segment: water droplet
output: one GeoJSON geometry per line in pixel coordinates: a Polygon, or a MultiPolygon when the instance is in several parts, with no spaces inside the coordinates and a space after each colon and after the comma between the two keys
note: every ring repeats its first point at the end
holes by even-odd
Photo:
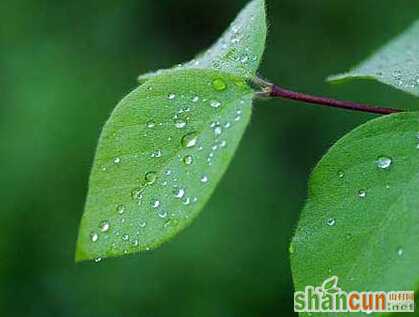
{"type": "Polygon", "coordinates": [[[151,120],[147,122],[146,125],[147,128],[154,128],[156,125],[155,121],[151,120]]]}
{"type": "Polygon", "coordinates": [[[158,200],[152,200],[151,203],[151,207],[154,208],[159,208],[160,206],[160,201],[158,200]]]}
{"type": "Polygon", "coordinates": [[[101,257],[97,257],[93,260],[97,263],[98,263],[102,261],[102,258],[101,257]]]}
{"type": "Polygon", "coordinates": [[[118,157],[114,159],[113,162],[115,164],[119,164],[121,161],[122,160],[118,157]]]}
{"type": "Polygon", "coordinates": [[[200,98],[198,96],[194,96],[192,99],[192,102],[196,103],[197,102],[198,102],[200,98]]]}
{"type": "Polygon", "coordinates": [[[212,100],[210,103],[210,106],[214,108],[218,108],[222,105],[221,104],[220,102],[216,100],[212,100]]]}
{"type": "Polygon", "coordinates": [[[215,125],[217,126],[214,126],[213,130],[215,135],[217,136],[221,135],[223,131],[221,126],[219,125],[215,125]]]}
{"type": "Polygon", "coordinates": [[[182,146],[186,147],[187,148],[191,148],[195,146],[197,142],[197,134],[194,132],[184,135],[181,141],[182,146]]]}
{"type": "Polygon", "coordinates": [[[187,197],[183,200],[183,204],[185,205],[189,205],[190,203],[190,199],[191,198],[187,197]]]}
{"type": "Polygon", "coordinates": [[[338,177],[340,178],[344,178],[345,176],[345,175],[344,171],[338,171],[338,177]]]}
{"type": "Polygon", "coordinates": [[[383,169],[388,169],[392,164],[392,159],[388,157],[384,156],[382,156],[377,159],[376,163],[378,167],[378,168],[383,169]]]}
{"type": "Polygon", "coordinates": [[[174,94],[169,94],[168,97],[169,100],[172,100],[176,98],[176,95],[174,94]]]}
{"type": "Polygon", "coordinates": [[[123,205],[118,205],[116,209],[118,210],[116,211],[120,214],[123,214],[125,211],[125,206],[123,205]]]}
{"type": "Polygon", "coordinates": [[[152,159],[153,158],[159,158],[163,155],[162,154],[161,150],[158,150],[154,152],[151,154],[152,159]]]}
{"type": "Polygon", "coordinates": [[[152,185],[150,184],[152,184],[156,181],[157,177],[157,173],[153,171],[146,173],[145,176],[145,180],[146,184],[152,185]]]}
{"type": "Polygon", "coordinates": [[[336,224],[336,219],[334,218],[329,218],[327,221],[327,225],[330,226],[335,226],[336,224]]]}
{"type": "MultiPolygon", "coordinates": [[[[133,190],[131,194],[132,198],[133,199],[135,200],[139,200],[139,202],[138,202],[140,205],[143,197],[143,193],[142,195],[143,190],[144,189],[140,188],[138,189],[133,190]]],[[[123,213],[122,211],[121,215],[123,213]]]]}
{"type": "Polygon", "coordinates": [[[110,226],[109,222],[105,221],[103,221],[100,225],[99,227],[101,231],[101,232],[105,232],[109,231],[110,227],[110,226]]]}
{"type": "Polygon", "coordinates": [[[160,210],[158,213],[159,217],[162,218],[166,218],[168,214],[166,211],[164,211],[160,210]]]}
{"type": "Polygon", "coordinates": [[[193,157],[190,155],[188,155],[184,157],[183,162],[187,165],[191,165],[193,162],[193,157]]]}
{"type": "Polygon", "coordinates": [[[209,180],[207,176],[202,176],[201,178],[201,182],[204,183],[208,183],[209,180]]]}
{"type": "Polygon", "coordinates": [[[90,238],[92,242],[94,242],[98,241],[99,236],[98,235],[96,232],[92,232],[90,235],[90,238]]]}
{"type": "Polygon", "coordinates": [[[403,247],[402,249],[401,247],[397,249],[397,255],[399,256],[403,256],[404,252],[403,247]]]}
{"type": "Polygon", "coordinates": [[[293,245],[292,243],[289,247],[289,254],[291,254],[291,255],[295,253],[295,250],[293,245]]]}
{"type": "Polygon", "coordinates": [[[214,89],[218,91],[222,91],[226,89],[227,87],[226,82],[225,84],[224,80],[220,79],[215,79],[214,81],[213,79],[212,85],[214,89]]]}
{"type": "Polygon", "coordinates": [[[225,148],[227,145],[227,143],[224,139],[222,142],[221,140],[220,146],[221,148],[225,148]]]}
{"type": "Polygon", "coordinates": [[[129,235],[127,234],[123,234],[122,236],[122,240],[127,241],[129,239],[129,235]]]}
{"type": "Polygon", "coordinates": [[[179,189],[175,189],[174,193],[176,198],[181,199],[183,198],[185,194],[185,190],[182,188],[177,188],[179,189]]]}
{"type": "Polygon", "coordinates": [[[366,191],[362,190],[361,189],[358,193],[358,196],[361,198],[365,198],[367,195],[366,191]]]}
{"type": "Polygon", "coordinates": [[[181,129],[185,127],[186,127],[187,123],[182,119],[176,119],[175,122],[175,127],[179,129],[181,129]]]}

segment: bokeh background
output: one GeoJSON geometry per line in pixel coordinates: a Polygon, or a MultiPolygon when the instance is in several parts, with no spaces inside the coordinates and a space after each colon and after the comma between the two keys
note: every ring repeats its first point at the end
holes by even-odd
{"type": "MultiPolygon", "coordinates": [[[[185,61],[214,41],[245,4],[247,0],[151,0],[103,1],[2,0],[0,4],[0,275],[0,316],[67,316],[71,317],[114,316],[196,316],[203,317],[292,316],[293,289],[288,256],[288,244],[305,200],[307,179],[315,164],[333,143],[350,130],[375,116],[328,109],[278,100],[256,103],[253,121],[229,170],[204,212],[192,226],[168,244],[149,254],[117,258],[96,263],[75,264],[73,258],[79,223],[86,195],[88,177],[101,127],[118,101],[136,86],[136,77],[140,73],[185,61]]],[[[419,16],[419,1],[367,0],[268,0],[270,31],[265,59],[260,71],[264,76],[289,88],[353,100],[393,105],[419,102],[387,87],[364,81],[333,87],[323,81],[327,75],[348,69],[404,29],[419,16]]]]}

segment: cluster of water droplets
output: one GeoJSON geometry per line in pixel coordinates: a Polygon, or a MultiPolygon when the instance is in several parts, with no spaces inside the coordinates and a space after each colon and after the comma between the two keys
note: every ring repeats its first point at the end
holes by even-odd
{"type": "Polygon", "coordinates": [[[258,56],[261,52],[254,51],[253,45],[258,39],[254,38],[255,16],[250,14],[245,10],[230,26],[216,43],[201,56],[191,61],[184,64],[180,64],[176,66],[177,69],[192,68],[213,68],[219,70],[236,72],[239,68],[243,73],[248,73],[256,70],[259,62],[258,56]]]}
{"type": "MultiPolygon", "coordinates": [[[[168,102],[173,105],[174,112],[171,116],[170,120],[163,122],[156,118],[152,118],[145,123],[143,137],[148,138],[159,134],[164,128],[167,136],[167,131],[171,131],[167,141],[179,148],[175,157],[178,160],[173,160],[173,152],[164,148],[154,148],[148,155],[148,159],[165,162],[167,156],[168,161],[167,168],[163,170],[149,170],[139,178],[138,185],[129,192],[129,198],[126,202],[114,205],[114,215],[110,217],[111,221],[103,220],[97,225],[97,229],[91,232],[90,241],[94,244],[102,240],[108,240],[108,245],[117,251],[122,247],[125,253],[135,250],[143,249],[150,241],[145,238],[145,232],[149,227],[153,230],[159,227],[165,230],[173,230],[181,222],[191,217],[190,207],[198,203],[200,194],[208,188],[214,174],[211,170],[217,160],[222,158],[223,152],[229,145],[227,133],[241,120],[246,102],[242,100],[230,108],[224,110],[223,98],[214,98],[218,93],[222,93],[228,90],[230,85],[238,86],[242,83],[228,82],[220,78],[216,78],[207,83],[212,90],[211,98],[191,92],[187,94],[172,92],[166,96],[168,102]],[[204,118],[207,123],[201,119],[196,120],[194,110],[202,107],[207,107],[206,113],[214,113],[213,120],[209,120],[208,115],[204,118]]],[[[129,160],[119,156],[112,159],[111,165],[115,168],[120,170],[129,160]]],[[[111,166],[102,170],[108,174],[111,166]]],[[[100,257],[96,261],[102,261],[100,257]]]]}
{"type": "Polygon", "coordinates": [[[403,52],[399,54],[394,54],[396,48],[391,45],[383,49],[373,56],[359,67],[355,72],[361,75],[368,75],[373,74],[382,81],[408,91],[417,92],[419,89],[419,61],[417,57],[419,54],[419,45],[406,35],[403,35],[397,42],[397,51],[403,52]]]}
{"type": "MultiPolygon", "coordinates": [[[[394,161],[392,157],[386,155],[382,155],[377,158],[374,162],[376,168],[381,171],[388,171],[393,167],[394,161]]],[[[363,200],[367,198],[368,192],[364,189],[359,189],[356,193],[358,199],[363,200]]],[[[328,217],[325,222],[327,226],[331,227],[335,227],[337,224],[337,219],[334,217],[328,217]]],[[[346,172],[340,169],[337,173],[337,177],[342,181],[347,177],[346,172]]],[[[401,248],[397,248],[396,253],[399,257],[404,255],[404,249],[400,247],[401,248]]],[[[417,145],[418,150],[419,148],[419,131],[416,135],[417,145]]],[[[353,236],[351,233],[347,233],[347,239],[349,240],[353,238],[353,236]]],[[[387,190],[391,188],[391,186],[387,184],[385,187],[387,190]]]]}

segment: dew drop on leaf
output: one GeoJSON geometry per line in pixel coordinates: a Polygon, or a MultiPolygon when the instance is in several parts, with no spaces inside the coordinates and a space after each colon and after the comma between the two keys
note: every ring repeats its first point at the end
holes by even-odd
{"type": "Polygon", "coordinates": [[[174,190],[174,194],[176,198],[181,199],[183,198],[185,194],[185,190],[183,188],[179,188],[174,190]]]}
{"type": "Polygon", "coordinates": [[[194,147],[196,145],[197,141],[197,136],[196,132],[191,132],[193,133],[186,134],[186,135],[182,137],[181,143],[183,147],[190,148],[194,147]]]}
{"type": "Polygon", "coordinates": [[[97,263],[98,263],[102,261],[102,258],[101,257],[97,257],[93,260],[97,263]]]}
{"type": "Polygon", "coordinates": [[[176,119],[175,122],[175,127],[179,129],[185,128],[187,124],[185,120],[181,119],[176,119]]]}
{"type": "Polygon", "coordinates": [[[100,225],[99,227],[101,232],[108,232],[110,228],[110,226],[109,222],[105,221],[103,221],[100,225]]]}
{"type": "Polygon", "coordinates": [[[219,125],[215,125],[217,126],[214,126],[213,130],[215,135],[218,136],[222,134],[222,127],[219,125]]]}
{"type": "Polygon", "coordinates": [[[116,209],[118,210],[116,211],[120,214],[123,214],[125,211],[125,206],[123,205],[118,205],[116,209]]]}
{"type": "Polygon", "coordinates": [[[98,235],[97,233],[93,232],[90,234],[90,238],[92,242],[94,242],[98,241],[99,236],[98,235]]]}
{"type": "Polygon", "coordinates": [[[154,152],[151,154],[152,159],[153,158],[159,158],[163,155],[162,154],[161,150],[158,150],[154,152]]]}
{"type": "Polygon", "coordinates": [[[358,196],[361,198],[365,198],[367,194],[365,190],[361,190],[358,192],[358,196]]]}
{"type": "Polygon", "coordinates": [[[338,177],[340,178],[344,178],[345,177],[345,173],[342,171],[338,171],[338,177]]]}
{"type": "Polygon", "coordinates": [[[224,80],[220,79],[215,79],[212,83],[213,88],[218,91],[222,91],[226,89],[227,87],[226,82],[225,84],[224,80]]]}
{"type": "Polygon", "coordinates": [[[115,164],[119,164],[121,161],[122,160],[118,157],[114,159],[113,162],[115,164]]]}
{"type": "Polygon", "coordinates": [[[151,203],[151,207],[154,208],[159,208],[160,204],[160,201],[158,200],[152,200],[151,203]]]}
{"type": "Polygon", "coordinates": [[[210,106],[214,108],[219,108],[221,106],[221,102],[220,102],[216,100],[212,100],[211,102],[210,100],[210,106]]]}
{"type": "Polygon", "coordinates": [[[127,241],[129,239],[129,235],[127,234],[123,234],[122,236],[122,240],[127,241]]]}
{"type": "Polygon", "coordinates": [[[191,165],[193,162],[193,157],[190,155],[188,155],[184,157],[183,162],[187,165],[191,165]]]}
{"type": "Polygon", "coordinates": [[[397,255],[399,256],[403,256],[404,252],[403,247],[402,249],[401,247],[397,249],[397,255]]]}
{"type": "Polygon", "coordinates": [[[153,171],[146,173],[145,176],[145,180],[146,184],[150,185],[154,183],[155,183],[155,182],[157,178],[157,173],[153,171]]]}
{"type": "Polygon", "coordinates": [[[392,159],[390,157],[382,156],[378,158],[376,162],[378,168],[383,169],[388,169],[392,164],[392,159]]]}
{"type": "Polygon", "coordinates": [[[147,122],[146,125],[147,128],[154,128],[156,125],[155,121],[151,120],[147,122]]]}
{"type": "Polygon", "coordinates": [[[334,218],[329,218],[327,221],[327,225],[330,226],[335,226],[336,224],[336,219],[334,218]]]}
{"type": "Polygon", "coordinates": [[[169,94],[168,97],[169,100],[172,100],[176,98],[176,95],[172,93],[173,94],[169,94]]]}
{"type": "Polygon", "coordinates": [[[294,254],[295,250],[292,244],[289,246],[289,254],[292,254],[290,255],[294,254]]]}
{"type": "Polygon", "coordinates": [[[209,180],[207,176],[202,176],[201,178],[201,182],[204,183],[208,183],[209,180]]]}

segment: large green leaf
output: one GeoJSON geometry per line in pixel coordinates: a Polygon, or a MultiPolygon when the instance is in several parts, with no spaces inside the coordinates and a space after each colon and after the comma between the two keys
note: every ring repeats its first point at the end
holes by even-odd
{"type": "Polygon", "coordinates": [[[419,20],[403,33],[385,46],[365,61],[350,71],[342,74],[330,77],[329,81],[343,81],[356,78],[373,79],[389,85],[408,93],[419,96],[419,20]]]}
{"type": "Polygon", "coordinates": [[[88,198],[81,224],[76,256],[77,261],[133,253],[154,248],[175,235],[192,221],[206,203],[232,158],[251,116],[251,104],[254,93],[242,79],[233,75],[210,70],[180,70],[167,73],[152,79],[135,90],[118,105],[103,130],[98,147],[90,179],[88,198]]]}
{"type": "MultiPolygon", "coordinates": [[[[264,0],[252,0],[242,11],[231,25],[214,45],[202,54],[191,61],[173,68],[175,69],[194,68],[205,69],[209,68],[231,73],[248,78],[254,77],[261,61],[265,46],[267,30],[265,6],[264,0]]],[[[139,81],[143,82],[157,75],[170,71],[170,69],[146,74],[139,77],[139,81]]]]}
{"type": "Polygon", "coordinates": [[[293,276],[296,289],[301,290],[308,285],[319,286],[327,278],[335,275],[339,277],[339,287],[347,291],[358,290],[415,290],[419,281],[419,135],[419,113],[402,113],[373,120],[350,133],[337,143],[321,161],[311,176],[309,187],[309,198],[304,209],[290,248],[293,276]]]}

